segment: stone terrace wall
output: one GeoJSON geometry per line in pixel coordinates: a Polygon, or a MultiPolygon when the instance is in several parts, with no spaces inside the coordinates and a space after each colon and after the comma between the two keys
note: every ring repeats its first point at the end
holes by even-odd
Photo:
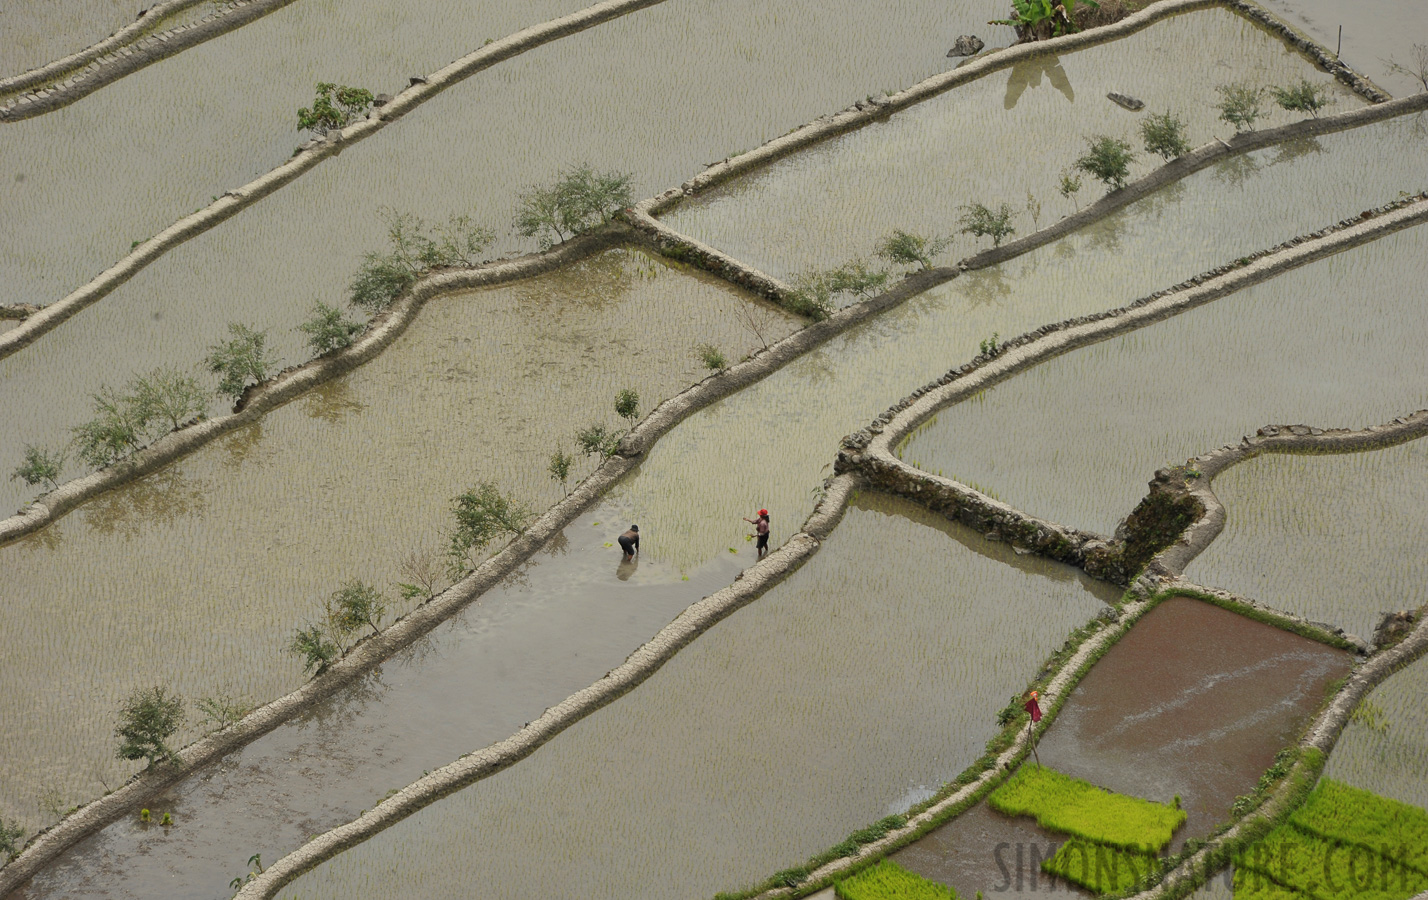
{"type": "MultiPolygon", "coordinates": [[[[938,411],[1056,355],[1129,331],[1213,300],[1280,273],[1413,225],[1428,221],[1428,192],[1392,203],[1210,271],[1116,309],[1040,327],[979,356],[908,395],[861,430],[845,438],[835,463],[835,472],[856,472],[880,489],[909,498],[998,539],[1085,568],[1090,574],[1125,585],[1149,555],[1159,552],[1161,545],[1128,559],[1127,549],[1138,537],[1133,534],[1108,539],[1032,517],[955,480],[929,474],[899,459],[894,450],[908,434],[938,411]]],[[[1200,493],[1193,495],[1197,504],[1206,502],[1200,493]]]]}
{"type": "Polygon", "coordinates": [[[62,108],[127,75],[256,20],[296,0],[234,0],[195,21],[143,36],[155,23],[208,0],[175,0],[155,5],[135,22],[87,49],[0,82],[0,95],[27,91],[0,104],[0,124],[19,121],[62,108]]]}

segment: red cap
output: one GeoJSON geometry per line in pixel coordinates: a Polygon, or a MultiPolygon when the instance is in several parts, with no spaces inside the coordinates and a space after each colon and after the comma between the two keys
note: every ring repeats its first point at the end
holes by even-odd
{"type": "Polygon", "coordinates": [[[760,509],[759,511],[759,515],[762,516],[766,516],[769,514],[767,509],[760,509]]]}

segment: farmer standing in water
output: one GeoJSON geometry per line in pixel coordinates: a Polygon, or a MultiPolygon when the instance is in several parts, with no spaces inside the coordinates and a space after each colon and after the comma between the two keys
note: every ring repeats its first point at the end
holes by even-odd
{"type": "Polygon", "coordinates": [[[624,561],[628,562],[635,556],[639,548],[639,529],[637,525],[632,525],[628,531],[620,535],[617,539],[619,544],[624,552],[624,561]]]}
{"type": "Polygon", "coordinates": [[[766,555],[768,548],[770,525],[769,513],[767,509],[759,509],[757,519],[744,518],[745,521],[755,525],[757,537],[757,556],[760,560],[766,555]]]}

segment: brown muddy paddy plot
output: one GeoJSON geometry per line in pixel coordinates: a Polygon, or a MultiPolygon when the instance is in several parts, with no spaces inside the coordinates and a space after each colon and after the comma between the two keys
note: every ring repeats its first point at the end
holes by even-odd
{"type": "MultiPolygon", "coordinates": [[[[1350,670],[1351,655],[1194,599],[1172,596],[1144,616],[1081,680],[1038,745],[1041,763],[1115,792],[1169,804],[1179,794],[1188,819],[1172,839],[1171,850],[1227,821],[1235,797],[1250,792],[1279,749],[1292,742],[1322,701],[1328,684],[1350,670]]],[[[953,885],[960,895],[984,895],[1031,896],[1029,864],[1033,844],[1047,858],[1061,839],[1035,827],[1031,821],[1002,816],[980,805],[896,854],[897,862],[923,875],[953,885]],[[1023,845],[1022,885],[1017,887],[1017,844],[1023,845]],[[996,846],[1006,843],[999,860],[996,846]]],[[[1039,891],[1068,888],[1041,875],[1039,891]]]]}
{"type": "Polygon", "coordinates": [[[295,882],[281,896],[307,898],[414,891],[433,897],[460,897],[478,881],[494,896],[551,896],[577,883],[588,897],[690,897],[736,888],[803,860],[873,821],[925,798],[972,761],[995,728],[995,714],[1071,628],[1088,620],[1115,592],[1067,568],[1015,553],[904,503],[864,495],[812,560],[785,582],[705,635],[627,697],[573,726],[528,759],[400,823],[295,882]]]}

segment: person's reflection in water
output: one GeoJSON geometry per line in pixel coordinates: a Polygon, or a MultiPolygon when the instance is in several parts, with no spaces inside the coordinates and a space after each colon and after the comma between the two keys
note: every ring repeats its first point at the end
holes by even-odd
{"type": "Polygon", "coordinates": [[[1025,89],[1039,87],[1044,74],[1053,87],[1065,96],[1068,101],[1075,102],[1074,91],[1057,55],[1038,56],[1016,64],[1011,69],[1003,106],[1007,110],[1013,109],[1025,89]]]}
{"type": "Polygon", "coordinates": [[[628,581],[635,572],[638,565],[638,557],[631,557],[629,558],[623,558],[617,567],[616,575],[619,580],[624,581],[628,581]]]}

